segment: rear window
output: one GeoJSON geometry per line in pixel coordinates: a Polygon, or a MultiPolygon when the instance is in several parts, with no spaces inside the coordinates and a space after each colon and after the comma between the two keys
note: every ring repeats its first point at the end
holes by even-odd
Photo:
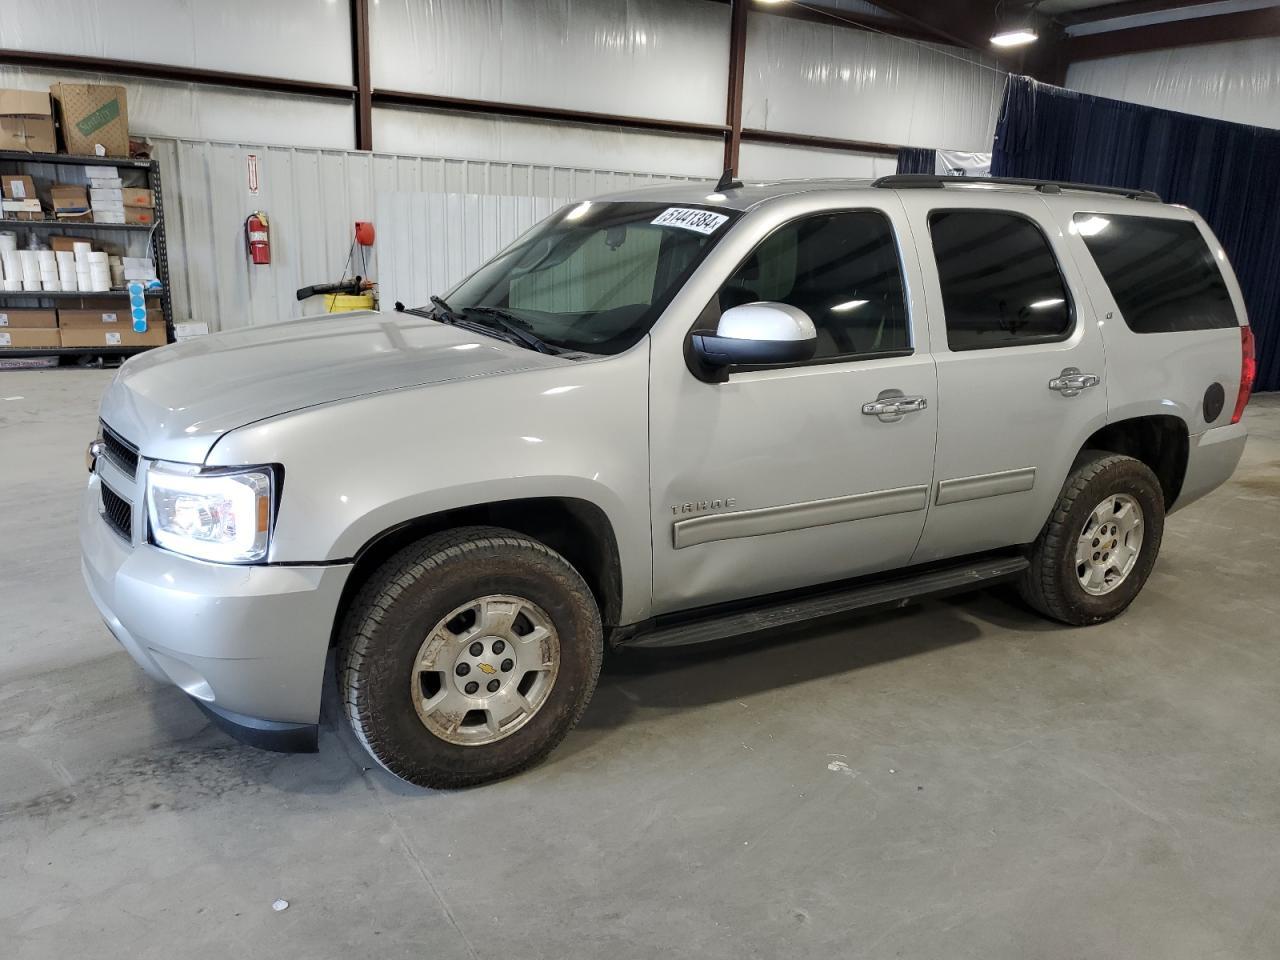
{"type": "Polygon", "coordinates": [[[1110,290],[1126,324],[1136,333],[1155,333],[1236,327],[1238,320],[1220,270],[1201,233],[1193,222],[1149,217],[1077,213],[1074,218],[1074,229],[1083,239],[1110,290]]]}

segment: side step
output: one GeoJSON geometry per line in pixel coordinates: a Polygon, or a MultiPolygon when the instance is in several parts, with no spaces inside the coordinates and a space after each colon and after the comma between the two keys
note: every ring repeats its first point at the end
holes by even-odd
{"type": "Polygon", "coordinates": [[[911,602],[965,591],[1016,577],[1030,566],[1026,557],[1006,557],[977,559],[961,564],[891,580],[853,586],[840,590],[800,598],[780,599],[746,609],[739,607],[727,612],[711,612],[673,622],[661,617],[639,626],[637,632],[618,644],[628,648],[663,648],[710,642],[860,610],[904,606],[911,602]]]}

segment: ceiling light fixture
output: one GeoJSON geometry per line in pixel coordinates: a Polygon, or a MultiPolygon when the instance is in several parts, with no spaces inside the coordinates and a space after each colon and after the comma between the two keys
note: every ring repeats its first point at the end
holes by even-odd
{"type": "Polygon", "coordinates": [[[1038,35],[1034,30],[1022,28],[999,32],[989,39],[992,44],[999,47],[1012,47],[1024,45],[1034,42],[1038,39],[1038,35]]]}

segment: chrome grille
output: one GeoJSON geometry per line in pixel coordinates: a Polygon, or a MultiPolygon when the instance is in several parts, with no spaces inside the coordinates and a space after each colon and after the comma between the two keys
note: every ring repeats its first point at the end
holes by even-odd
{"type": "Polygon", "coordinates": [[[135,477],[139,457],[137,449],[123,439],[103,423],[102,429],[104,452],[125,474],[131,478],[135,477]]]}
{"type": "Polygon", "coordinates": [[[132,505],[109,488],[105,483],[101,483],[102,514],[108,525],[127,540],[131,540],[132,514],[132,505]]]}

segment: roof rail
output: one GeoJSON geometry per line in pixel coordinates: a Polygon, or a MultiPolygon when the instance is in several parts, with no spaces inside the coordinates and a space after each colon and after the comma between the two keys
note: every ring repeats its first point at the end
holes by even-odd
{"type": "Polygon", "coordinates": [[[1162,198],[1154,192],[1148,190],[1012,177],[977,177],[969,178],[949,175],[927,174],[895,174],[878,178],[872,183],[872,187],[894,189],[911,189],[944,187],[950,184],[985,183],[1031,187],[1040,193],[1057,194],[1064,190],[1082,191],[1122,196],[1127,198],[1162,203],[1162,198]]]}

